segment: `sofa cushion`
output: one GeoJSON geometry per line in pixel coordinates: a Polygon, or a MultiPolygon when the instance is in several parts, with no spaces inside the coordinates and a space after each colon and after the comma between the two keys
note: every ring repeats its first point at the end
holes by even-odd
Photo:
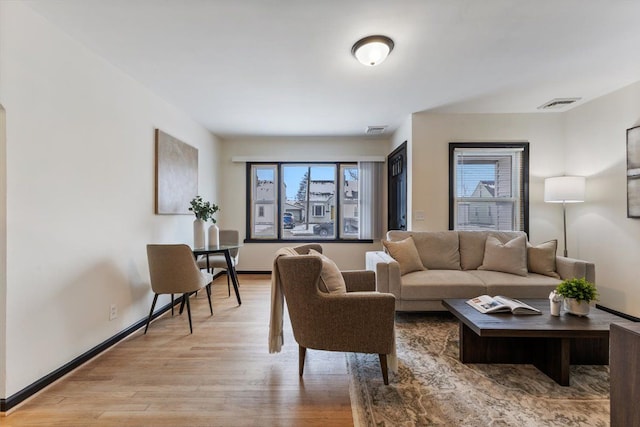
{"type": "Polygon", "coordinates": [[[342,294],[347,292],[346,288],[346,284],[342,275],[342,274],[336,264],[331,259],[324,255],[313,249],[310,249],[308,253],[311,255],[318,256],[322,261],[322,268],[320,277],[319,288],[322,292],[333,294],[342,294]]]}
{"type": "Polygon", "coordinates": [[[488,236],[492,236],[505,243],[521,235],[527,236],[524,232],[516,231],[458,231],[459,240],[460,262],[462,270],[476,270],[483,263],[486,240],[488,236]]]}
{"type": "Polygon", "coordinates": [[[527,243],[527,265],[528,271],[560,279],[560,277],[556,271],[556,262],[557,240],[554,239],[540,244],[536,246],[527,243]]]}
{"type": "Polygon", "coordinates": [[[530,273],[525,276],[520,276],[501,272],[482,270],[468,271],[468,273],[479,279],[486,285],[486,293],[490,295],[502,295],[517,298],[548,298],[549,294],[562,280],[539,274],[530,273]]]}
{"type": "Polygon", "coordinates": [[[400,270],[400,274],[404,275],[411,272],[425,270],[415,245],[412,237],[410,236],[400,241],[391,241],[383,240],[382,242],[385,247],[391,256],[393,258],[398,262],[400,270]]]}
{"type": "Polygon", "coordinates": [[[489,235],[486,240],[483,262],[478,268],[478,270],[491,270],[523,276],[527,276],[527,265],[526,236],[521,235],[503,244],[498,238],[489,235]]]}
{"type": "Polygon", "coordinates": [[[486,293],[486,287],[482,281],[467,272],[452,270],[429,270],[423,271],[419,271],[408,274],[402,277],[401,295],[401,299],[406,300],[438,300],[446,298],[468,298],[486,293]]]}
{"type": "Polygon", "coordinates": [[[428,269],[456,270],[460,270],[460,256],[458,235],[456,231],[442,231],[432,232],[428,231],[414,232],[392,230],[388,232],[387,236],[389,240],[399,240],[410,236],[413,237],[414,242],[423,265],[428,269]]]}

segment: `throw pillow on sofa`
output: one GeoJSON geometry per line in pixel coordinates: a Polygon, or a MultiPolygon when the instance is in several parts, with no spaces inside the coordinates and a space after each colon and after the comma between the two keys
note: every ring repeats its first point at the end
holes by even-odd
{"type": "Polygon", "coordinates": [[[340,271],[335,262],[326,256],[311,248],[307,254],[317,256],[322,260],[322,267],[319,287],[322,292],[333,294],[342,294],[347,292],[346,288],[346,284],[340,271]]]}
{"type": "Polygon", "coordinates": [[[526,236],[522,235],[503,244],[496,238],[492,236],[487,237],[485,245],[485,251],[482,265],[477,270],[489,270],[503,272],[523,276],[527,276],[527,257],[526,236]]]}
{"type": "Polygon", "coordinates": [[[544,275],[560,279],[560,277],[556,271],[556,263],[557,241],[554,239],[534,246],[527,242],[527,257],[528,269],[530,272],[544,275]]]}
{"type": "Polygon", "coordinates": [[[383,245],[387,250],[391,257],[395,259],[399,263],[400,273],[402,275],[412,272],[426,270],[426,269],[422,263],[420,256],[416,248],[413,238],[410,235],[408,238],[398,241],[394,241],[382,240],[383,245]]]}

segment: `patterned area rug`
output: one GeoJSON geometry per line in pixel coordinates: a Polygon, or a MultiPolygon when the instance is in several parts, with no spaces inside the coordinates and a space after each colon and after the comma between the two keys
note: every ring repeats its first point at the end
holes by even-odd
{"type": "Polygon", "coordinates": [[[390,386],[383,384],[377,355],[349,353],[347,358],[351,379],[351,397],[355,426],[549,426],[609,426],[609,366],[571,366],[570,387],[560,386],[531,365],[514,365],[462,364],[458,359],[458,326],[454,317],[432,314],[399,313],[396,317],[397,348],[399,362],[398,374],[390,374],[390,386]]]}

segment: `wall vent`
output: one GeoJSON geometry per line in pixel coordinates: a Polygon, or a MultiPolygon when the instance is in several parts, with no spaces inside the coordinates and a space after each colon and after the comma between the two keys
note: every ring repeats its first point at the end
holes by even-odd
{"type": "Polygon", "coordinates": [[[387,126],[368,126],[366,130],[366,134],[373,135],[383,134],[387,126]]]}
{"type": "Polygon", "coordinates": [[[564,108],[569,105],[572,104],[581,99],[582,98],[555,98],[536,108],[545,110],[549,109],[553,109],[555,110],[564,108]]]}

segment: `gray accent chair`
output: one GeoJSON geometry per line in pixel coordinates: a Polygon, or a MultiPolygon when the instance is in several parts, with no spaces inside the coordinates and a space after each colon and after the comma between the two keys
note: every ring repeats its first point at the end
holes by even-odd
{"type": "Polygon", "coordinates": [[[378,354],[384,382],[388,385],[387,354],[394,354],[394,331],[395,299],[393,295],[375,292],[375,273],[371,271],[342,271],[347,288],[347,294],[330,294],[319,291],[318,285],[322,268],[322,261],[318,256],[306,255],[311,247],[321,253],[322,247],[314,243],[294,248],[301,256],[281,256],[276,260],[282,289],[288,310],[295,339],[299,346],[299,376],[303,374],[305,358],[307,348],[319,350],[378,354]]]}
{"type": "MultiPolygon", "coordinates": [[[[230,275],[231,273],[228,268],[224,254],[211,254],[209,255],[200,257],[197,261],[197,264],[200,269],[206,269],[207,263],[206,257],[209,256],[209,273],[213,273],[214,268],[224,269],[226,271],[228,290],[228,296],[230,296],[230,275]]],[[[220,244],[231,244],[236,245],[240,243],[240,236],[238,230],[224,229],[220,229],[219,234],[220,244]]],[[[234,271],[239,261],[239,248],[229,250],[229,251],[234,271]]]]}
{"type": "Polygon", "coordinates": [[[212,274],[201,272],[196,264],[193,253],[189,246],[182,244],[148,244],[147,253],[152,290],[155,294],[149,314],[144,333],[146,333],[150,323],[158,296],[162,294],[171,294],[171,300],[172,316],[174,301],[173,294],[182,294],[181,314],[186,302],[190,330],[192,334],[192,322],[190,308],[189,295],[205,288],[206,290],[211,314],[213,314],[210,285],[213,279],[212,274]]]}

